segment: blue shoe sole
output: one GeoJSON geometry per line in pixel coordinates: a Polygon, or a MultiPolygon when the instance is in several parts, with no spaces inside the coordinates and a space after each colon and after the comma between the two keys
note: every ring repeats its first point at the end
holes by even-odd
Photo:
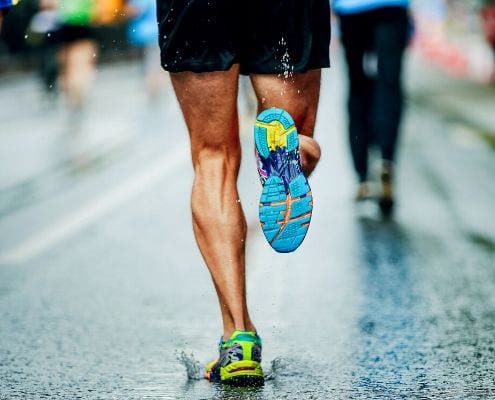
{"type": "Polygon", "coordinates": [[[258,116],[254,129],[254,137],[260,163],[259,173],[263,186],[259,207],[259,217],[264,235],[274,250],[281,253],[287,253],[296,250],[304,240],[311,220],[313,201],[311,189],[307,180],[302,172],[299,154],[299,143],[298,134],[291,116],[284,110],[277,108],[271,108],[264,111],[258,116]]]}

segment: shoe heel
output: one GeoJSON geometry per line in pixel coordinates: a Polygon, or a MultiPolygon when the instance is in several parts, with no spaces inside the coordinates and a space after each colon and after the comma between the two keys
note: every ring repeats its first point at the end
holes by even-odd
{"type": "Polygon", "coordinates": [[[255,361],[244,360],[242,361],[234,362],[224,367],[222,367],[220,372],[221,376],[221,382],[224,383],[238,385],[246,385],[250,386],[263,384],[264,380],[264,374],[260,363],[255,361]]]}

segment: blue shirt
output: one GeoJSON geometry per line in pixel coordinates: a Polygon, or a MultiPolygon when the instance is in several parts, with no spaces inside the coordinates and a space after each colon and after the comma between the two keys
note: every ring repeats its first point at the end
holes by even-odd
{"type": "Polygon", "coordinates": [[[133,18],[129,23],[128,28],[128,35],[131,43],[138,46],[143,46],[155,44],[158,44],[158,27],[156,5],[156,0],[131,0],[128,4],[134,7],[138,10],[138,15],[133,18]]]}
{"type": "Polygon", "coordinates": [[[409,0],[332,0],[332,9],[335,13],[340,14],[350,14],[368,11],[371,10],[383,7],[391,6],[408,7],[410,2],[409,0]]]}
{"type": "Polygon", "coordinates": [[[19,1],[17,0],[0,0],[0,9],[7,8],[8,8],[14,5],[19,1]]]}

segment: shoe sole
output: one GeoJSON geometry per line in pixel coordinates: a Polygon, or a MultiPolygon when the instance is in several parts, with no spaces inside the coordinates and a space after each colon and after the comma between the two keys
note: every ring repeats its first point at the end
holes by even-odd
{"type": "Polygon", "coordinates": [[[383,217],[388,218],[392,216],[394,211],[394,202],[393,198],[381,198],[378,203],[379,205],[380,210],[383,217]]]}
{"type": "Polygon", "coordinates": [[[225,381],[222,381],[222,383],[230,386],[243,387],[259,387],[264,385],[264,379],[263,377],[255,376],[238,376],[236,377],[232,377],[225,381]]]}
{"type": "Polygon", "coordinates": [[[392,186],[392,177],[390,173],[381,173],[381,181],[383,189],[383,193],[379,199],[379,207],[381,212],[383,216],[387,218],[392,216],[394,209],[394,200],[392,186]]]}
{"type": "Polygon", "coordinates": [[[255,361],[244,360],[242,361],[238,361],[221,368],[219,374],[213,375],[212,372],[207,370],[204,377],[212,383],[218,383],[227,384],[235,386],[260,386],[264,384],[264,374],[260,363],[255,361]]]}
{"type": "Polygon", "coordinates": [[[238,386],[259,386],[264,384],[264,374],[260,363],[255,361],[245,360],[234,362],[220,369],[220,383],[238,386]]]}
{"type": "Polygon", "coordinates": [[[281,253],[287,253],[296,250],[301,244],[306,236],[311,219],[313,206],[313,199],[311,189],[307,180],[302,172],[299,154],[299,137],[293,119],[286,111],[276,108],[271,108],[264,111],[258,116],[254,129],[254,135],[257,152],[263,164],[269,166],[260,199],[259,210],[259,217],[264,235],[274,250],[281,253]]]}

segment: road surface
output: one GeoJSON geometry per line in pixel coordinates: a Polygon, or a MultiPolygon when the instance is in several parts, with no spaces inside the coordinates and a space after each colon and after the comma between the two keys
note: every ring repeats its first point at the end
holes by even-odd
{"type": "MultiPolygon", "coordinates": [[[[199,378],[199,367],[214,357],[221,329],[218,308],[211,280],[194,243],[188,202],[192,178],[186,130],[170,87],[155,105],[147,102],[137,64],[116,64],[101,66],[89,106],[80,121],[73,122],[60,101],[47,104],[33,75],[14,77],[0,81],[1,132],[0,144],[0,398],[191,399],[481,399],[495,398],[495,159],[493,151],[469,128],[416,101],[409,103],[403,129],[398,176],[398,207],[394,220],[382,221],[375,204],[354,205],[355,184],[346,140],[345,87],[341,58],[336,54],[333,69],[324,73],[316,136],[323,147],[323,159],[311,179],[315,203],[312,225],[302,247],[292,255],[276,255],[265,242],[256,216],[260,188],[254,160],[249,103],[241,99],[241,125],[244,154],[239,183],[241,200],[248,219],[247,257],[249,306],[264,342],[263,367],[269,376],[263,389],[220,388],[199,378]]],[[[409,85],[414,85],[415,71],[411,66],[409,85]]]]}

